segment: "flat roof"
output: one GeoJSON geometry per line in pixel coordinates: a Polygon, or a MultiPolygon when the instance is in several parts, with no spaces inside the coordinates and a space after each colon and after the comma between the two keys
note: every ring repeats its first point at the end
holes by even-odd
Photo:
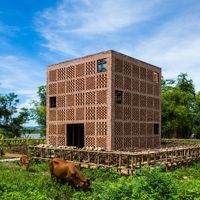
{"type": "Polygon", "coordinates": [[[99,55],[103,54],[107,54],[112,53],[123,56],[130,59],[134,59],[135,60],[151,66],[157,68],[161,70],[161,68],[154,65],[141,60],[135,58],[122,53],[118,52],[114,50],[105,50],[107,51],[100,52],[93,54],[88,55],[81,57],[76,58],[64,61],[63,61],[53,64],[48,65],[47,67],[53,67],[61,64],[73,62],[77,61],[81,61],[82,60],[90,57],[99,55]]]}

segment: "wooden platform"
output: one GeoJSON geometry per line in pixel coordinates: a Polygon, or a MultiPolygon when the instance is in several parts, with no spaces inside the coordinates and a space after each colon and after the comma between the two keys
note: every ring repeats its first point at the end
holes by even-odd
{"type": "Polygon", "coordinates": [[[200,146],[183,146],[183,147],[159,149],[150,150],[138,152],[111,151],[89,151],[79,149],[75,149],[67,150],[69,149],[47,148],[43,147],[29,146],[29,153],[36,159],[43,159],[47,160],[57,155],[66,160],[76,162],[84,167],[93,168],[103,167],[106,168],[112,168],[116,170],[122,174],[133,174],[136,169],[140,168],[145,165],[150,166],[157,166],[163,164],[166,166],[166,169],[175,166],[188,164],[193,161],[200,159],[200,146]]]}

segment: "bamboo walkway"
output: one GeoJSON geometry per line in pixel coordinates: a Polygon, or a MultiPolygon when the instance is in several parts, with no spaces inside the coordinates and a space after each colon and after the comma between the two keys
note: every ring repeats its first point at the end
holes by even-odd
{"type": "Polygon", "coordinates": [[[74,162],[79,163],[81,167],[96,168],[102,167],[105,168],[112,168],[116,170],[121,174],[133,175],[136,169],[140,168],[147,165],[151,167],[156,166],[163,164],[166,166],[166,170],[174,166],[188,164],[193,161],[200,159],[200,146],[186,146],[161,149],[149,150],[138,152],[113,151],[91,151],[79,149],[64,149],[43,147],[29,146],[29,153],[36,159],[43,160],[47,160],[57,155],[58,155],[65,160],[69,162],[74,162]]]}

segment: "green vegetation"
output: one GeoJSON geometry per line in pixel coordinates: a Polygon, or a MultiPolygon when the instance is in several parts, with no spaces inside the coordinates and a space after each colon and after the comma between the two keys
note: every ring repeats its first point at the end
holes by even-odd
{"type": "Polygon", "coordinates": [[[163,144],[168,144],[177,145],[175,144],[184,145],[200,145],[200,139],[165,139],[167,138],[161,140],[162,145],[163,144]]]}
{"type": "Polygon", "coordinates": [[[21,134],[21,130],[23,130],[23,126],[21,126],[29,120],[29,110],[26,108],[17,109],[17,104],[19,103],[19,99],[18,99],[16,94],[14,93],[10,93],[5,95],[0,95],[0,132],[1,138],[3,134],[6,137],[15,137],[13,136],[19,137],[21,134]]]}
{"type": "Polygon", "coordinates": [[[162,133],[162,137],[171,138],[189,138],[193,136],[200,139],[200,92],[196,93],[194,88],[193,81],[188,78],[187,74],[181,73],[176,80],[162,80],[162,133]]]}
{"type": "Polygon", "coordinates": [[[31,109],[31,113],[32,119],[36,120],[36,121],[41,127],[41,131],[44,136],[46,132],[46,86],[39,86],[38,88],[37,95],[38,93],[38,98],[40,99],[33,101],[33,108],[31,109]]]}
{"type": "Polygon", "coordinates": [[[7,199],[12,200],[18,199],[19,200],[30,200],[34,199],[45,200],[60,200],[71,199],[78,200],[76,199],[89,200],[119,200],[140,199],[144,200],[149,199],[153,200],[176,199],[186,200],[187,199],[200,199],[200,162],[196,162],[190,167],[180,168],[170,172],[164,172],[162,166],[154,169],[144,168],[141,169],[136,172],[135,176],[124,177],[120,177],[116,172],[109,169],[82,169],[84,175],[91,178],[92,186],[92,192],[75,191],[69,186],[66,184],[58,184],[51,181],[51,180],[47,163],[32,163],[29,172],[27,171],[16,163],[0,163],[0,199],[5,200],[7,199]]]}

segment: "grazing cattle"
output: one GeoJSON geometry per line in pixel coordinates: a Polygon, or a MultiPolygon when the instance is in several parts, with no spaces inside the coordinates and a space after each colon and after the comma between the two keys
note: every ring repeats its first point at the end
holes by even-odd
{"type": "Polygon", "coordinates": [[[82,189],[85,191],[90,189],[90,182],[88,178],[84,177],[84,176],[78,168],[78,166],[74,163],[69,163],[60,158],[54,158],[49,161],[49,165],[51,174],[51,177],[56,179],[57,181],[62,180],[66,181],[76,189],[82,189]]]}
{"type": "Polygon", "coordinates": [[[20,162],[22,163],[22,166],[23,164],[26,168],[27,171],[29,169],[30,161],[32,158],[32,157],[26,155],[22,155],[20,158],[20,162]]]}

